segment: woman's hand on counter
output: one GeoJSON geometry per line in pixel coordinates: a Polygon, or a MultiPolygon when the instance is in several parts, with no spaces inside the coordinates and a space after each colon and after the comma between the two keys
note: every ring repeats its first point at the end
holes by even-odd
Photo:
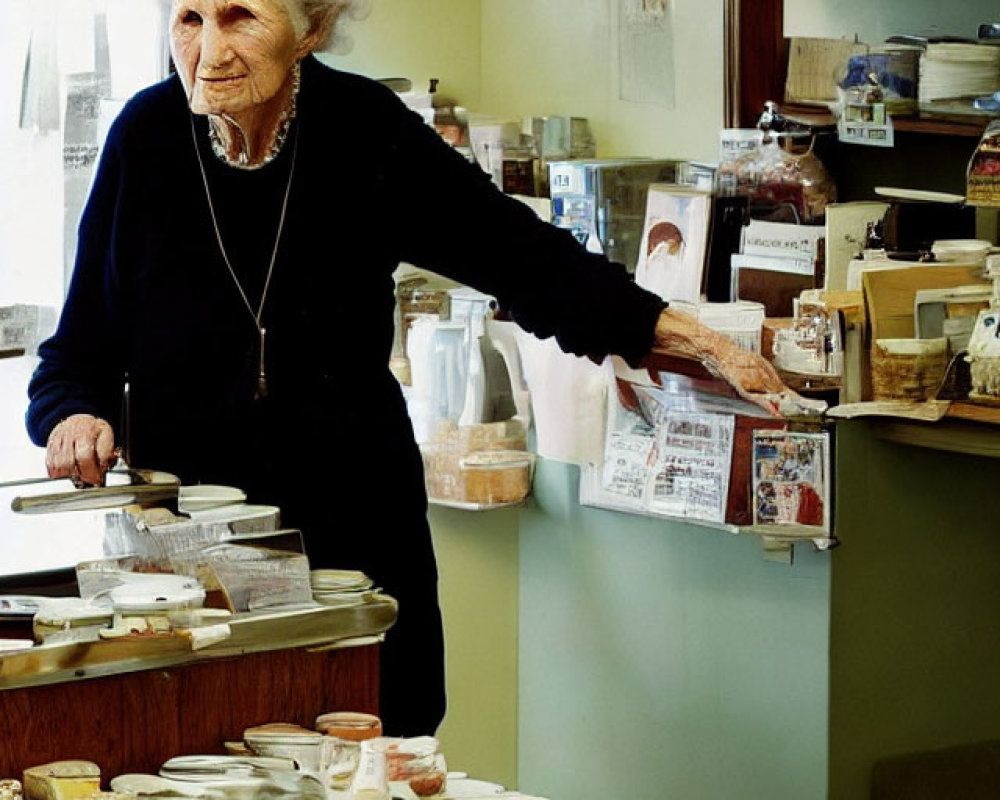
{"type": "Polygon", "coordinates": [[[784,384],[771,362],[758,354],[741,348],[728,337],[701,324],[693,316],[667,307],[659,316],[655,330],[656,346],[674,355],[699,361],[714,375],[725,381],[737,391],[740,396],[774,414],[779,412],[778,398],[793,392],[784,384]]]}
{"type": "Polygon", "coordinates": [[[68,477],[88,485],[102,485],[106,471],[115,464],[117,457],[115,452],[114,433],[109,423],[104,420],[88,414],[78,414],[68,417],[55,426],[49,436],[46,449],[46,467],[49,476],[53,478],[68,477]]]}

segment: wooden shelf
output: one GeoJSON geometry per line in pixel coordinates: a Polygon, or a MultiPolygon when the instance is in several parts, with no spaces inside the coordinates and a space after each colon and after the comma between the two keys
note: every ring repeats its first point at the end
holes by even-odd
{"type": "MultiPolygon", "coordinates": [[[[981,136],[991,118],[971,117],[967,119],[941,118],[910,116],[892,116],[893,127],[896,131],[948,136],[960,136],[977,138],[981,136]]],[[[816,134],[836,129],[836,117],[830,112],[822,108],[798,105],[786,105],[780,107],[782,114],[790,121],[806,125],[816,134]]]]}
{"type": "Polygon", "coordinates": [[[884,440],[902,444],[983,457],[1000,458],[1000,410],[955,403],[941,422],[920,422],[887,418],[871,418],[868,423],[874,435],[884,440]]]}
{"type": "Polygon", "coordinates": [[[477,512],[488,511],[517,507],[526,505],[528,498],[510,502],[489,504],[457,501],[442,499],[428,496],[428,504],[433,507],[447,508],[452,509],[477,512]]]}
{"type": "Polygon", "coordinates": [[[1000,430],[1000,406],[987,405],[965,402],[955,402],[949,407],[946,417],[994,425],[1000,430]]]}
{"type": "Polygon", "coordinates": [[[980,120],[958,121],[943,119],[908,117],[893,117],[892,120],[895,131],[923,133],[933,135],[960,136],[978,138],[982,135],[989,120],[985,119],[980,120]]]}

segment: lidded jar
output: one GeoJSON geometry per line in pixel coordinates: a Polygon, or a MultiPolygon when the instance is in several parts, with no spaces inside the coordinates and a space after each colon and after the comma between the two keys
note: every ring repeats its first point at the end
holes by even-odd
{"type": "Polygon", "coordinates": [[[360,712],[341,711],[322,714],[315,719],[315,727],[317,731],[343,740],[359,742],[368,739],[382,736],[382,726],[380,718],[375,715],[360,712]]]}
{"type": "Polygon", "coordinates": [[[330,789],[345,790],[349,788],[358,768],[361,756],[361,743],[382,736],[382,726],[380,718],[374,715],[360,712],[340,711],[318,715],[313,726],[318,732],[327,736],[332,745],[332,755],[327,772],[330,789]]]}

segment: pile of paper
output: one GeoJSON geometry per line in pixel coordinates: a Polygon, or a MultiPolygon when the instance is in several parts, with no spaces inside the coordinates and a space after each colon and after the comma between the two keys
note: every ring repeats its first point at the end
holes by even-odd
{"type": "Polygon", "coordinates": [[[919,105],[921,113],[980,113],[973,107],[972,100],[977,97],[990,95],[1000,89],[1000,47],[991,45],[953,42],[928,43],[920,59],[919,86],[918,91],[919,105]]]}

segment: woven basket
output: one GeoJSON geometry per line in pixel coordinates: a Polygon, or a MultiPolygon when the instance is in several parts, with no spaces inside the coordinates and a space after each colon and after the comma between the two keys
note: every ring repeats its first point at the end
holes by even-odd
{"type": "Polygon", "coordinates": [[[943,379],[947,366],[947,338],[921,340],[913,339],[878,339],[873,345],[871,355],[872,392],[875,400],[905,400],[922,401],[933,398],[943,379]]]}

